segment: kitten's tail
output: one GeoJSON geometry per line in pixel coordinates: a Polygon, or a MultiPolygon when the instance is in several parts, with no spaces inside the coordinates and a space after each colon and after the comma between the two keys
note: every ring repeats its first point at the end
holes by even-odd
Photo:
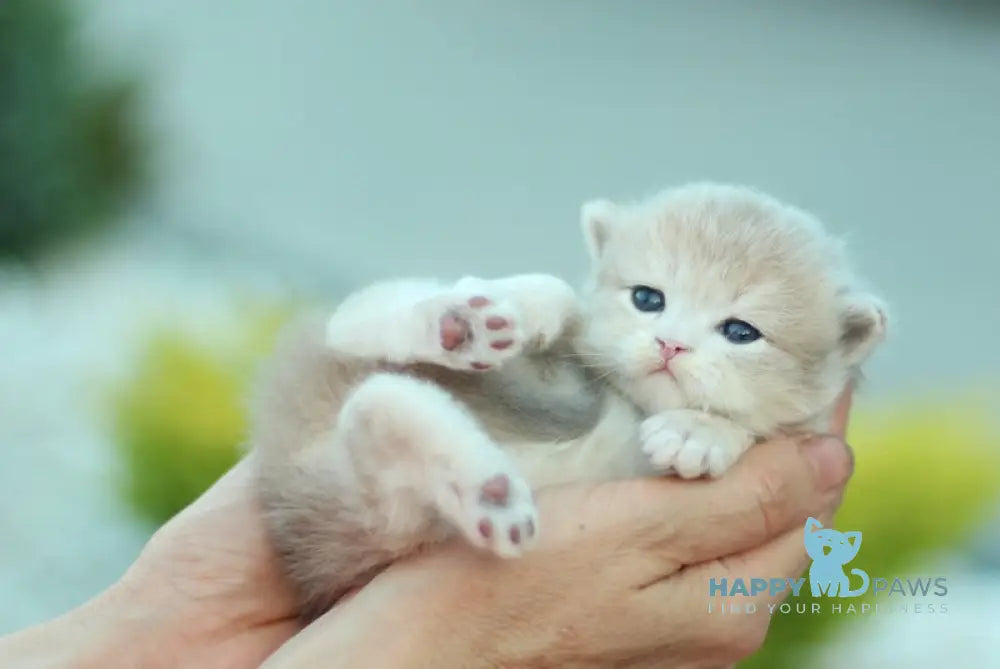
{"type": "Polygon", "coordinates": [[[856,590],[849,589],[845,596],[854,597],[862,595],[868,590],[870,583],[869,575],[864,570],[858,569],[852,569],[850,574],[862,576],[862,583],[860,588],[856,590]]]}

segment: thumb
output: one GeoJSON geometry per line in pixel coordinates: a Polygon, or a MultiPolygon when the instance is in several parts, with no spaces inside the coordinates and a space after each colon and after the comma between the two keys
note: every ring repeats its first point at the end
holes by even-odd
{"type": "Polygon", "coordinates": [[[756,445],[726,476],[713,480],[682,481],[674,479],[631,482],[635,498],[631,504],[615,504],[623,512],[617,522],[630,531],[633,538],[683,564],[699,563],[748,550],[766,543],[801,525],[808,516],[817,516],[835,505],[852,470],[852,459],[845,444],[837,437],[816,437],[808,440],[778,439],[756,445]]]}

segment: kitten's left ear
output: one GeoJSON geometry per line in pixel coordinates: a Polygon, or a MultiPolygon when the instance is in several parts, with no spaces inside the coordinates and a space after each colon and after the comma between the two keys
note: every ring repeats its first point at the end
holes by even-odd
{"type": "Polygon", "coordinates": [[[880,299],[870,294],[858,292],[845,293],[841,316],[841,344],[845,362],[849,365],[859,365],[871,354],[875,347],[885,339],[887,328],[886,307],[880,299]]]}
{"type": "Polygon", "coordinates": [[[581,224],[585,240],[592,259],[597,260],[601,255],[619,215],[618,206],[606,199],[598,199],[586,202],[581,208],[581,224]]]}

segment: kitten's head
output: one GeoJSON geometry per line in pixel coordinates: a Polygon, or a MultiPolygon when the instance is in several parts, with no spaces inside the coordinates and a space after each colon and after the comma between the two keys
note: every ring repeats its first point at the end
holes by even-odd
{"type": "Polygon", "coordinates": [[[814,419],[831,406],[840,391],[884,335],[887,320],[878,299],[859,289],[844,259],[842,249],[811,215],[747,188],[712,184],[694,184],[666,191],[646,201],[619,205],[602,199],[583,205],[582,226],[595,265],[585,300],[589,315],[581,343],[591,364],[598,366],[641,407],[650,412],[682,406],[708,409],[728,415],[764,436],[780,426],[794,426],[814,419]]]}
{"type": "Polygon", "coordinates": [[[855,558],[861,546],[862,533],[857,531],[843,532],[832,529],[824,529],[821,523],[814,518],[810,518],[806,525],[804,532],[804,545],[809,556],[815,561],[827,562],[842,565],[846,564],[855,558]]]}

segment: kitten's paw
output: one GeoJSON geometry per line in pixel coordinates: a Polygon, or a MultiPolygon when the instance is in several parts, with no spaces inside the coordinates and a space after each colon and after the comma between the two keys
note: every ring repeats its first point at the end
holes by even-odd
{"type": "Polygon", "coordinates": [[[525,550],[531,549],[538,535],[538,517],[531,490],[526,481],[510,468],[498,468],[488,475],[466,482],[451,482],[452,491],[458,493],[457,503],[446,503],[442,510],[458,527],[471,544],[505,558],[519,557],[525,550]]]}
{"type": "Polygon", "coordinates": [[[524,339],[517,314],[513,306],[488,294],[470,291],[447,296],[434,302],[431,309],[436,313],[437,333],[443,363],[452,368],[485,371],[498,367],[504,362],[520,353],[524,345],[524,339]]]}
{"type": "Polygon", "coordinates": [[[472,543],[505,558],[518,557],[533,545],[538,533],[538,517],[530,489],[523,479],[499,472],[479,486],[475,504],[467,503],[466,527],[461,528],[472,543]],[[474,529],[469,521],[475,521],[474,529]]]}
{"type": "Polygon", "coordinates": [[[557,277],[544,274],[524,274],[498,279],[484,279],[467,275],[455,284],[456,290],[506,299],[517,307],[520,327],[528,346],[542,348],[549,345],[561,334],[577,312],[579,305],[575,292],[571,286],[557,277]]]}
{"type": "Polygon", "coordinates": [[[718,477],[731,467],[752,442],[750,435],[743,429],[722,419],[699,412],[684,410],[662,412],[646,419],[640,426],[640,439],[643,450],[655,468],[665,474],[674,473],[685,479],[703,476],[718,477]]]}

